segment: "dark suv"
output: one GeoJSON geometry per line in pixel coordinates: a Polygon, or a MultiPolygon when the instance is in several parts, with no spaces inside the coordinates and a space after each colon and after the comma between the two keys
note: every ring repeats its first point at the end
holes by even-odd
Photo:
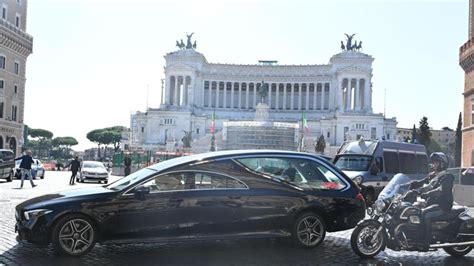
{"type": "Polygon", "coordinates": [[[14,154],[12,150],[4,149],[0,149],[0,178],[6,179],[8,183],[12,181],[13,174],[13,170],[15,165],[14,158],[14,154]]]}

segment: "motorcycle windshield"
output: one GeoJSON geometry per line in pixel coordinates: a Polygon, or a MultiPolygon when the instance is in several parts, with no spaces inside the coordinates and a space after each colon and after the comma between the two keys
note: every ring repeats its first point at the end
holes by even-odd
{"type": "Polygon", "coordinates": [[[402,174],[396,174],[380,193],[378,197],[378,199],[383,199],[383,200],[392,198],[394,196],[398,193],[402,193],[408,190],[409,184],[411,182],[410,178],[406,175],[402,174]]]}

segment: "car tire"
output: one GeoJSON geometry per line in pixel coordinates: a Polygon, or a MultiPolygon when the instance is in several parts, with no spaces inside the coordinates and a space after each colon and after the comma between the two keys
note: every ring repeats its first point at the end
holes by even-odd
{"type": "Polygon", "coordinates": [[[77,257],[81,256],[89,252],[95,245],[97,238],[97,229],[91,219],[84,215],[80,214],[71,214],[60,218],[54,226],[52,230],[52,241],[54,250],[56,254],[77,257]]]}
{"type": "Polygon", "coordinates": [[[13,178],[12,177],[12,173],[10,170],[10,173],[8,177],[6,179],[7,182],[12,182],[13,178]]]}
{"type": "Polygon", "coordinates": [[[320,245],[324,240],[326,233],[326,228],[325,223],[321,216],[313,212],[305,212],[297,217],[292,227],[292,233],[291,231],[293,241],[296,246],[309,249],[314,248],[320,245]]]}
{"type": "Polygon", "coordinates": [[[44,172],[43,175],[39,178],[44,179],[45,175],[44,172]]]}
{"type": "Polygon", "coordinates": [[[84,179],[81,179],[80,182],[83,183],[84,183],[84,179]]]}
{"type": "Polygon", "coordinates": [[[104,183],[107,184],[108,184],[108,180],[105,180],[104,183]]]}

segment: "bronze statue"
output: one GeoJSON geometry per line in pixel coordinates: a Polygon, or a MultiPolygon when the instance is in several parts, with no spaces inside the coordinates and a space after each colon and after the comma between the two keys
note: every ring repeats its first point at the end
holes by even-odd
{"type": "Polygon", "coordinates": [[[180,48],[183,49],[185,48],[185,45],[182,39],[180,41],[180,48]]]}
{"type": "Polygon", "coordinates": [[[258,90],[258,94],[261,98],[261,103],[264,103],[266,97],[268,92],[268,84],[264,83],[263,79],[261,83],[261,84],[258,90]]]}
{"type": "Polygon", "coordinates": [[[195,40],[192,47],[194,49],[196,49],[197,46],[196,41],[197,40],[195,40]]]}
{"type": "Polygon", "coordinates": [[[346,33],[345,34],[347,38],[346,49],[348,50],[352,50],[353,46],[352,45],[352,40],[355,35],[355,34],[350,35],[346,33]]]}
{"type": "Polygon", "coordinates": [[[192,131],[187,131],[183,130],[183,131],[185,134],[181,140],[183,144],[183,147],[188,148],[192,147],[191,146],[192,138],[192,131]]]}
{"type": "Polygon", "coordinates": [[[341,50],[345,50],[345,46],[342,40],[341,42],[341,50]]]}
{"type": "Polygon", "coordinates": [[[362,41],[360,41],[357,47],[357,51],[358,50],[362,49],[362,41]]]}
{"type": "Polygon", "coordinates": [[[191,38],[194,33],[189,34],[191,35],[186,34],[187,36],[187,40],[186,49],[192,49],[193,47],[191,40],[191,38]]]}

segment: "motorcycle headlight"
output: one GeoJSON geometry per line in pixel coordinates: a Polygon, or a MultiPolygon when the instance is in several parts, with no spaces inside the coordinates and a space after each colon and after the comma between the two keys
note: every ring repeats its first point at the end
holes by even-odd
{"type": "Polygon", "coordinates": [[[28,220],[34,219],[46,214],[47,214],[53,211],[46,209],[35,209],[37,210],[25,211],[24,213],[25,219],[28,220]]]}
{"type": "Polygon", "coordinates": [[[361,184],[362,186],[363,178],[363,177],[359,175],[360,176],[356,176],[353,180],[354,183],[360,186],[361,184]]]}
{"type": "Polygon", "coordinates": [[[421,222],[421,221],[419,216],[409,216],[409,219],[410,223],[415,224],[420,224],[421,222]]]}
{"type": "Polygon", "coordinates": [[[377,200],[376,200],[374,204],[375,208],[375,212],[380,214],[381,213],[382,213],[386,205],[384,201],[380,199],[379,199],[377,200]]]}

